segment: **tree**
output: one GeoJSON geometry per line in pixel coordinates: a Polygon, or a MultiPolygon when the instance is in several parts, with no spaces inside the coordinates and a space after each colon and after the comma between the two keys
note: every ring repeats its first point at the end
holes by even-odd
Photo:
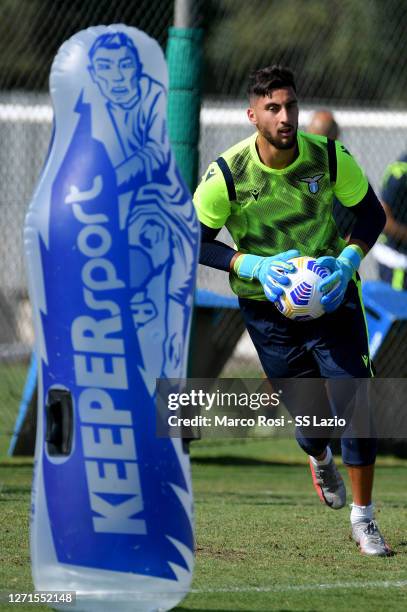
{"type": "Polygon", "coordinates": [[[211,80],[205,84],[210,93],[243,96],[248,71],[272,63],[282,63],[291,66],[297,74],[300,93],[304,98],[337,101],[385,102],[398,105],[407,103],[406,75],[404,58],[406,53],[405,22],[407,7],[396,0],[308,0],[253,0],[249,3],[233,0],[223,0],[212,3],[212,20],[208,27],[206,50],[206,58],[211,80]]]}

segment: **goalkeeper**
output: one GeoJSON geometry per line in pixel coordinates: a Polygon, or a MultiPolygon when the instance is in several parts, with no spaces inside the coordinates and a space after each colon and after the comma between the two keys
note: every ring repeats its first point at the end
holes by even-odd
{"type": "MultiPolygon", "coordinates": [[[[385,214],[365,175],[352,156],[340,142],[298,131],[298,104],[293,73],[287,68],[271,66],[250,74],[248,90],[249,106],[247,117],[257,130],[252,136],[236,144],[210,165],[194,195],[194,201],[202,229],[201,264],[229,272],[231,288],[238,295],[241,312],[266,374],[270,378],[294,377],[365,378],[372,376],[364,314],[359,292],[357,271],[363,257],[374,244],[385,223],[385,214]],[[294,271],[289,259],[300,254],[315,257],[332,271],[321,283],[322,301],[327,314],[316,320],[299,322],[287,319],[269,303],[278,300],[290,280],[278,270],[294,271]],[[348,243],[340,238],[332,213],[334,196],[345,206],[352,208],[356,221],[348,243]],[[237,246],[237,251],[215,239],[223,225],[227,228],[237,246]]],[[[341,443],[343,461],[348,470],[353,496],[350,518],[353,538],[363,553],[374,556],[385,556],[391,553],[374,519],[372,491],[377,442],[374,438],[342,438],[341,443]]],[[[346,504],[345,485],[332,457],[328,439],[306,438],[297,429],[297,440],[309,457],[314,485],[322,501],[335,510],[346,504]]]]}

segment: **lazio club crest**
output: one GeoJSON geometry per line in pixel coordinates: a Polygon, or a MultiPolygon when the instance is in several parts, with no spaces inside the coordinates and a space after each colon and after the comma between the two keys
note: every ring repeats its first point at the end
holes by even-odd
{"type": "Polygon", "coordinates": [[[309,191],[311,194],[315,194],[318,192],[319,188],[319,182],[324,175],[320,174],[313,177],[305,177],[300,179],[301,182],[304,182],[308,184],[309,191]]]}

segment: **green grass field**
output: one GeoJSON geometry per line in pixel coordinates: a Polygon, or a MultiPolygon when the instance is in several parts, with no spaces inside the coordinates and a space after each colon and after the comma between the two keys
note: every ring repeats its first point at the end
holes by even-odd
{"type": "MultiPolygon", "coordinates": [[[[373,611],[388,610],[405,610],[407,606],[407,462],[389,457],[379,459],[376,481],[377,516],[381,527],[397,554],[391,558],[370,559],[361,556],[349,537],[349,514],[347,509],[333,511],[321,505],[312,487],[305,457],[293,441],[281,440],[224,443],[197,442],[192,447],[197,546],[196,567],[192,592],[177,610],[233,612],[238,611],[348,611],[352,608],[373,611]]],[[[28,542],[29,511],[32,463],[26,460],[5,460],[0,463],[0,492],[1,524],[0,547],[0,591],[25,591],[32,590],[28,542]]],[[[13,606],[2,604],[0,610],[47,610],[41,606],[13,606]]]]}
{"type": "Polygon", "coordinates": [[[11,435],[14,429],[16,418],[21,400],[22,394],[26,379],[28,366],[28,363],[2,363],[0,366],[0,458],[5,455],[9,446],[11,435]]]}

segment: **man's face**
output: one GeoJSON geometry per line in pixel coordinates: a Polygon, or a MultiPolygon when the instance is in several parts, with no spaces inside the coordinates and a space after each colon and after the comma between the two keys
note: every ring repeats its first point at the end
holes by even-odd
{"type": "Polygon", "coordinates": [[[103,95],[109,99],[112,103],[124,105],[131,101],[136,94],[136,85],[137,63],[133,53],[126,46],[115,49],[101,47],[96,51],[92,59],[92,64],[90,71],[93,79],[99,87],[103,95]]]}
{"type": "Polygon", "coordinates": [[[295,146],[298,126],[298,102],[295,92],[292,87],[284,87],[284,88],[272,90],[271,95],[262,97],[253,97],[251,101],[251,106],[247,112],[249,120],[254,124],[261,135],[278,150],[290,149],[295,146]]]}

